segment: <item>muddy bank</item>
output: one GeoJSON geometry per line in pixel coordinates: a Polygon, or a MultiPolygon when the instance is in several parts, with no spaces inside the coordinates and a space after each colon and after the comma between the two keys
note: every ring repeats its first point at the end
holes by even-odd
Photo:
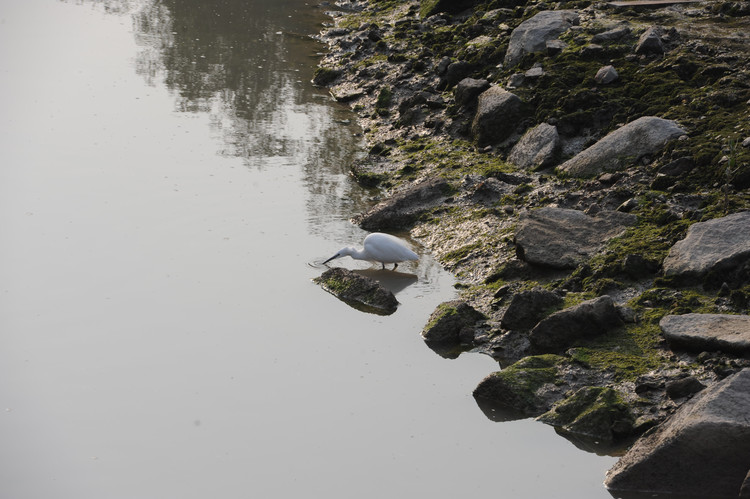
{"type": "Polygon", "coordinates": [[[498,360],[498,371],[479,381],[474,396],[490,418],[538,417],[581,446],[601,452],[619,452],[649,429],[664,422],[704,389],[718,390],[724,380],[750,366],[745,321],[728,335],[714,323],[727,315],[747,315],[750,310],[750,38],[749,2],[717,2],[629,8],[585,1],[557,3],[510,1],[374,1],[341,3],[332,15],[335,22],[319,36],[331,47],[313,81],[357,112],[370,148],[368,158],[352,166],[352,175],[381,201],[355,219],[366,230],[409,230],[460,279],[461,301],[439,307],[422,332],[428,346],[448,358],[470,351],[489,355],[498,360]],[[701,320],[682,321],[679,336],[673,332],[676,318],[688,314],[701,320]]]}

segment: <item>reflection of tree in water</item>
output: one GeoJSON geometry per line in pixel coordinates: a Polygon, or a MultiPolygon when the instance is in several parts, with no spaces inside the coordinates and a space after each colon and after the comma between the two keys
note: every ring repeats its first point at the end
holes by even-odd
{"type": "Polygon", "coordinates": [[[210,112],[214,130],[224,138],[224,154],[245,157],[251,165],[262,166],[262,157],[288,157],[304,164],[341,160],[355,146],[350,131],[333,125],[332,107],[312,97],[316,92],[309,83],[314,67],[314,53],[322,48],[308,38],[294,33],[309,32],[315,25],[310,18],[321,13],[297,0],[252,1],[240,0],[187,1],[183,0],[153,0],[133,15],[137,41],[143,48],[138,57],[137,70],[151,84],[163,83],[174,92],[178,112],[210,112]]]}
{"type": "Polygon", "coordinates": [[[324,91],[313,88],[310,82],[321,46],[305,35],[318,29],[325,18],[323,13],[299,0],[147,0],[133,15],[135,37],[141,49],[136,62],[137,71],[151,85],[164,84],[174,93],[178,112],[206,112],[210,114],[213,131],[222,138],[224,155],[243,157],[249,166],[267,168],[270,158],[282,159],[284,163],[303,165],[306,184],[311,192],[310,209],[312,220],[330,220],[333,214],[342,212],[349,216],[362,205],[363,192],[341,179],[341,173],[346,172],[360,146],[352,128],[335,123],[336,114],[347,117],[346,110],[330,102],[324,91]]]}

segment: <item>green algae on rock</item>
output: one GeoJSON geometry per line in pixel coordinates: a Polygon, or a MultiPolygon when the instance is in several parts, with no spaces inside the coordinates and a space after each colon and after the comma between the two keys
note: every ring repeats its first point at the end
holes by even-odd
{"type": "Polygon", "coordinates": [[[392,292],[386,289],[373,279],[344,268],[332,268],[327,270],[320,276],[312,280],[327,291],[354,308],[363,311],[380,315],[389,315],[395,312],[398,307],[398,302],[392,292]]]}
{"type": "Polygon", "coordinates": [[[567,433],[593,440],[612,442],[633,435],[635,419],[631,413],[628,404],[617,390],[606,387],[584,387],[555,405],[552,409],[536,418],[540,421],[559,428],[567,433]]]}

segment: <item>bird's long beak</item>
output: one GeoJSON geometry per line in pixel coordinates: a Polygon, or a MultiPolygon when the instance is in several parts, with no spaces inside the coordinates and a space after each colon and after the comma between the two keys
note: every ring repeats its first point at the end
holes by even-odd
{"type": "Polygon", "coordinates": [[[334,259],[338,258],[340,256],[338,253],[323,262],[322,263],[323,265],[329,262],[334,259]]]}

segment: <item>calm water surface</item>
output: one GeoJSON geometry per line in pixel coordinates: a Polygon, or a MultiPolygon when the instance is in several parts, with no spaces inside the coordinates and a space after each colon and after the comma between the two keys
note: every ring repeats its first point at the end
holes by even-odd
{"type": "MultiPolygon", "coordinates": [[[[299,0],[192,1],[164,0],[0,0],[0,411],[0,497],[18,499],[59,498],[366,498],[407,497],[608,498],[600,482],[614,460],[581,452],[546,426],[529,421],[493,423],[476,407],[471,390],[497,365],[487,357],[472,354],[446,361],[425,346],[418,333],[437,304],[453,297],[453,280],[426,254],[418,264],[402,265],[404,276],[395,284],[402,307],[389,318],[361,313],[336,300],[310,281],[324,270],[313,264],[365,235],[347,220],[372,202],[345,174],[361,147],[350,114],[309,83],[320,46],[305,37],[326,20],[322,11],[299,0]]],[[[363,263],[342,259],[339,265],[364,269],[363,263]]]]}

